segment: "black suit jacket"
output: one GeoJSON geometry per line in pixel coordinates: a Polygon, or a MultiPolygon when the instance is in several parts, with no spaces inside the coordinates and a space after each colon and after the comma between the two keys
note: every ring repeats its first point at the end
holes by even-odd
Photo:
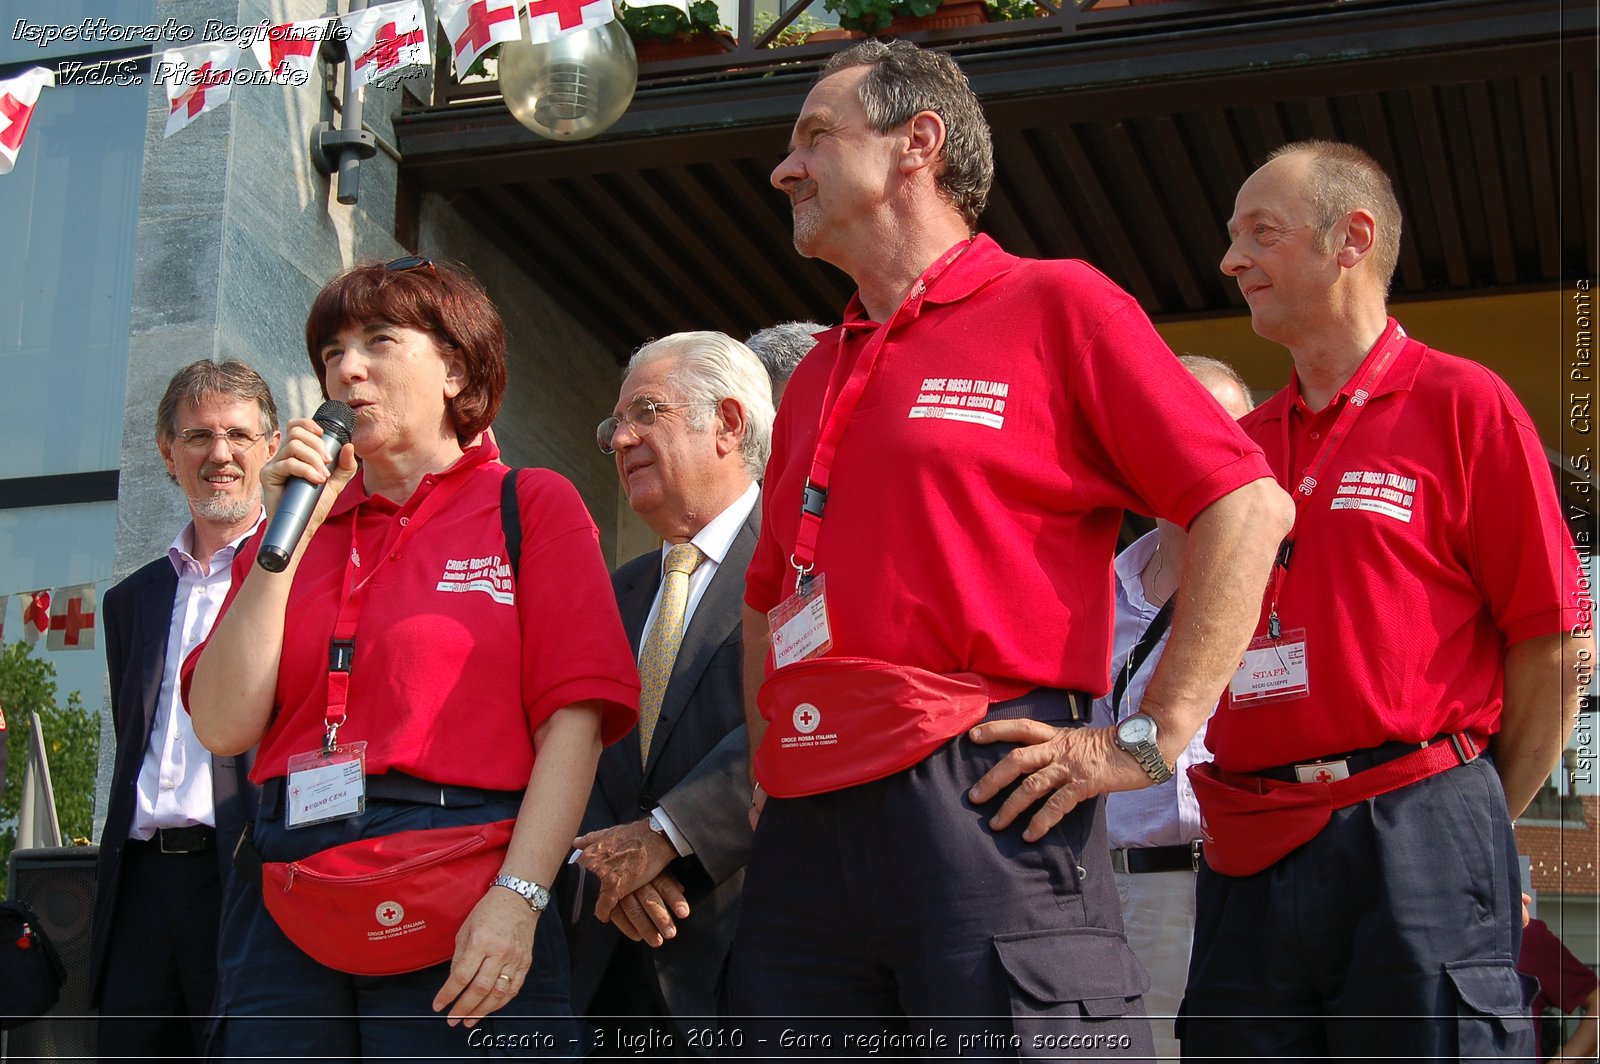
{"type": "MultiPolygon", "coordinates": [[[[178,579],[170,559],[164,555],[135,572],[107,592],[102,606],[116,751],[105,825],[97,860],[97,889],[90,952],[90,1005],[98,1006],[124,850],[135,807],[137,782],[152,732],[160,689],[166,667],[166,650],[178,579]]],[[[217,855],[224,883],[231,868],[232,854],[245,824],[255,816],[256,792],[248,777],[250,754],[233,757],[212,757],[213,796],[217,831],[217,855]]]]}
{"type": "MultiPolygon", "coordinates": [[[[675,938],[649,951],[664,999],[675,1017],[716,1015],[715,985],[733,936],[752,833],[749,823],[748,748],[743,714],[741,622],[746,571],[756,543],[761,518],[758,502],[711,580],[685,632],[664,697],[648,764],[641,767],[638,729],[603,751],[581,830],[586,832],[642,819],[660,804],[694,848],[694,856],[675,860],[669,869],[684,885],[691,911],[675,938]]],[[[614,926],[594,919],[595,879],[590,875],[580,918],[572,933],[574,1006],[586,1012],[621,936],[614,926]]],[[[661,580],[661,553],[655,550],[623,565],[612,576],[620,612],[636,654],[661,580]]]]}

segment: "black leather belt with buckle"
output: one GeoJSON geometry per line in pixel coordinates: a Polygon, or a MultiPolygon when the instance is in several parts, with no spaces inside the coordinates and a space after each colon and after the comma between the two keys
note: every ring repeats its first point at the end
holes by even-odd
{"type": "Polygon", "coordinates": [[[201,825],[193,825],[184,827],[158,829],[149,842],[154,843],[162,854],[185,854],[209,852],[216,848],[216,830],[212,827],[201,825]]]}
{"type": "Polygon", "coordinates": [[[1195,840],[1187,845],[1120,849],[1112,849],[1111,856],[1113,871],[1134,874],[1181,871],[1197,871],[1200,863],[1202,842],[1195,840]]]}

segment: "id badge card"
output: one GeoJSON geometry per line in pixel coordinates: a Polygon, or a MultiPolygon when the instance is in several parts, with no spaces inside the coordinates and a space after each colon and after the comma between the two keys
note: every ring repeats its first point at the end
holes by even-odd
{"type": "Polygon", "coordinates": [[[297,828],[358,815],[365,810],[365,761],[366,741],[335,745],[330,751],[317,750],[289,757],[284,794],[286,828],[297,828]]]}
{"type": "Polygon", "coordinates": [[[825,574],[818,574],[804,591],[796,591],[767,614],[776,669],[823,654],[833,647],[825,599],[825,574]]]}
{"type": "Polygon", "coordinates": [[[1268,635],[1258,636],[1248,644],[1241,664],[1229,683],[1234,706],[1252,706],[1306,697],[1309,692],[1306,652],[1306,632],[1304,628],[1284,630],[1276,640],[1268,635]]]}

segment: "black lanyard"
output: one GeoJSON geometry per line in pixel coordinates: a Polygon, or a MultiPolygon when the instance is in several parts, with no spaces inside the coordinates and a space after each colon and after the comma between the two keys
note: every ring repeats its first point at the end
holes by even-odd
{"type": "Polygon", "coordinates": [[[1169,627],[1177,593],[1175,588],[1172,596],[1162,605],[1133,646],[1123,667],[1117,674],[1112,694],[1111,706],[1113,723],[1121,719],[1121,704],[1133,677],[1140,669],[1158,644],[1169,627]]]}

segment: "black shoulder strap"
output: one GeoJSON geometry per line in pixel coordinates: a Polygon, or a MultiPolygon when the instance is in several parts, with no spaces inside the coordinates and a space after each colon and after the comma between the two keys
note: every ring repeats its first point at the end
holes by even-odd
{"type": "Polygon", "coordinates": [[[1111,706],[1113,722],[1121,719],[1121,703],[1133,676],[1138,672],[1153,651],[1170,624],[1176,594],[1176,589],[1152,619],[1131,650],[1125,665],[1116,676],[1111,706]]]}
{"type": "Polygon", "coordinates": [[[507,548],[507,560],[511,568],[514,581],[517,579],[522,545],[522,532],[519,501],[517,489],[519,469],[511,467],[503,478],[501,494],[501,515],[504,537],[507,548]]]}

